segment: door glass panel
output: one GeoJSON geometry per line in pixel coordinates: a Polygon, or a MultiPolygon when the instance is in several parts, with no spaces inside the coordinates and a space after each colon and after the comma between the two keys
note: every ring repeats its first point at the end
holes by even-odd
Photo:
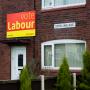
{"type": "Polygon", "coordinates": [[[23,54],[19,54],[18,57],[18,66],[23,66],[23,54]]]}

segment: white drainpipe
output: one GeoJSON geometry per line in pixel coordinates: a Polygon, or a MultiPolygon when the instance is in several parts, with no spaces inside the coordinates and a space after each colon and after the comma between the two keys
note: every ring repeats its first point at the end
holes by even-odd
{"type": "Polygon", "coordinates": [[[45,90],[45,86],[44,79],[44,75],[40,75],[41,77],[41,90],[45,90]]]}
{"type": "Polygon", "coordinates": [[[74,90],[76,90],[76,73],[73,73],[73,84],[74,90]]]}

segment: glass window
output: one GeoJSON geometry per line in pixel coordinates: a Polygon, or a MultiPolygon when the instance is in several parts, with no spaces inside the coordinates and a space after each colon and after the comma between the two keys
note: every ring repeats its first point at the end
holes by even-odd
{"type": "Polygon", "coordinates": [[[45,9],[56,8],[60,7],[64,7],[69,6],[70,8],[70,4],[72,6],[81,5],[85,5],[86,4],[86,0],[42,0],[42,8],[45,9]]]}
{"type": "Polygon", "coordinates": [[[55,67],[59,67],[62,62],[63,57],[66,56],[68,61],[69,66],[72,67],[82,67],[82,57],[83,51],[85,47],[84,44],[72,44],[68,43],[70,44],[59,44],[55,45],[55,67]]]}
{"type": "Polygon", "coordinates": [[[46,45],[45,47],[44,45],[44,65],[47,66],[51,66],[52,64],[52,47],[50,45],[46,45]]]}
{"type": "Polygon", "coordinates": [[[55,5],[54,3],[54,5],[57,6],[64,5],[64,4],[63,0],[54,0],[55,5]]]}
{"type": "Polygon", "coordinates": [[[44,46],[44,49],[41,55],[42,55],[42,59],[43,61],[42,62],[44,63],[42,67],[50,66],[51,67],[52,65],[52,68],[56,68],[60,66],[62,63],[63,58],[66,57],[68,61],[69,67],[72,68],[82,68],[83,67],[83,63],[82,59],[83,61],[82,57],[85,50],[85,41],[77,40],[56,40],[52,41],[47,42],[47,44],[50,43],[51,45],[46,45],[46,43],[45,41],[45,46],[43,42],[42,46],[43,44],[42,49],[44,46]]]}
{"type": "Polygon", "coordinates": [[[66,4],[76,4],[85,2],[85,0],[65,0],[67,1],[66,4]]]}
{"type": "Polygon", "coordinates": [[[18,66],[23,66],[23,54],[19,54],[18,57],[18,66]]]}
{"type": "Polygon", "coordinates": [[[44,6],[47,7],[52,7],[53,5],[53,0],[44,0],[44,6]]]}
{"type": "Polygon", "coordinates": [[[85,50],[85,45],[83,44],[76,43],[78,44],[75,43],[73,44],[66,44],[66,56],[68,60],[68,62],[70,67],[83,67],[82,58],[84,48],[85,50]]]}
{"type": "Polygon", "coordinates": [[[54,52],[55,56],[54,54],[55,58],[54,59],[56,60],[54,61],[55,63],[55,67],[59,67],[61,65],[63,57],[64,57],[65,51],[65,44],[57,44],[53,47],[55,47],[54,52]]]}

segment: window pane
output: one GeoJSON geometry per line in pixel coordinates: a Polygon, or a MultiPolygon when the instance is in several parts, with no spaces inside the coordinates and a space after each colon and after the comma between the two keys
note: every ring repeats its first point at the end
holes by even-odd
{"type": "Polygon", "coordinates": [[[55,4],[55,6],[59,6],[64,4],[64,1],[62,0],[54,0],[55,4]]]}
{"type": "Polygon", "coordinates": [[[56,44],[55,47],[54,52],[55,56],[54,54],[55,58],[54,56],[55,62],[54,60],[55,67],[59,67],[61,64],[64,56],[66,56],[68,61],[69,66],[73,68],[74,66],[74,68],[83,67],[83,65],[82,56],[85,49],[85,45],[83,42],[82,44],[76,43],[78,44],[72,43],[73,44],[67,43],[69,44],[56,44]]]}
{"type": "Polygon", "coordinates": [[[66,4],[73,4],[84,3],[86,1],[84,0],[66,0],[66,4]]]}
{"type": "Polygon", "coordinates": [[[55,67],[59,67],[61,65],[63,58],[65,54],[65,44],[56,44],[55,47],[55,53],[54,51],[55,55],[54,54],[55,57],[55,67]]]}
{"type": "Polygon", "coordinates": [[[18,66],[23,66],[23,54],[19,54],[18,57],[18,66]]]}
{"type": "Polygon", "coordinates": [[[49,45],[45,46],[44,47],[44,65],[47,66],[51,66],[52,64],[52,47],[49,45]]]}
{"type": "Polygon", "coordinates": [[[45,7],[49,7],[53,6],[53,0],[44,0],[44,5],[45,7]]]}
{"type": "Polygon", "coordinates": [[[83,44],[66,44],[66,54],[68,61],[68,63],[70,67],[82,67],[83,65],[82,57],[83,53],[83,52],[85,49],[85,45],[83,44]]]}

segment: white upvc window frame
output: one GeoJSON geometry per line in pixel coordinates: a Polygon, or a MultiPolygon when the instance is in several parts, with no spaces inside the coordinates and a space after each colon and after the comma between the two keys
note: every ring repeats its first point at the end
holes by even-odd
{"type": "MultiPolygon", "coordinates": [[[[84,43],[85,45],[85,50],[86,48],[86,41],[81,40],[69,39],[62,39],[60,40],[55,40],[43,42],[41,45],[41,69],[49,69],[58,70],[60,68],[58,67],[54,67],[54,48],[55,44],[59,44],[72,43],[84,43]],[[52,65],[50,66],[44,66],[44,46],[47,45],[51,45],[52,47],[52,65]]],[[[79,67],[69,67],[70,70],[81,70],[83,68],[79,67]]]]}
{"type": "Polygon", "coordinates": [[[49,9],[60,8],[64,8],[76,6],[86,5],[86,1],[86,0],[85,1],[85,2],[79,3],[74,4],[76,3],[73,4],[68,4],[59,6],[55,6],[54,0],[52,0],[52,6],[48,7],[46,7],[44,3],[45,1],[46,0],[42,0],[42,4],[41,2],[42,6],[42,10],[49,9]]]}

